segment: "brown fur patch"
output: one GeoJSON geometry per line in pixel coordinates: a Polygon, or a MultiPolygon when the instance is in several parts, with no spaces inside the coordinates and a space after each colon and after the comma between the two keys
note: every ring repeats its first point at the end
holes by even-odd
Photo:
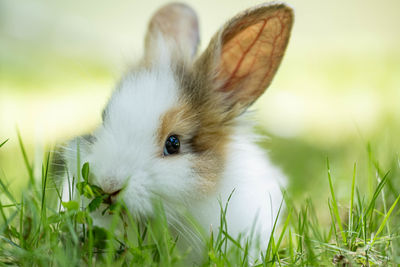
{"type": "Polygon", "coordinates": [[[161,119],[161,125],[159,129],[157,134],[159,143],[161,147],[163,146],[167,137],[173,134],[179,136],[183,141],[188,139],[188,136],[192,136],[195,129],[196,122],[196,116],[190,112],[190,107],[187,103],[183,103],[180,105],[172,108],[165,113],[161,119]]]}
{"type": "Polygon", "coordinates": [[[174,107],[165,113],[161,120],[161,125],[157,134],[160,147],[163,147],[166,139],[169,135],[174,134],[179,136],[181,143],[181,149],[180,153],[189,153],[192,155],[194,164],[193,167],[195,173],[204,178],[201,189],[204,193],[211,192],[217,183],[220,176],[223,171],[226,153],[226,144],[229,139],[230,133],[225,126],[216,124],[214,119],[207,113],[200,112],[194,109],[192,105],[183,102],[180,106],[174,107]]]}
{"type": "MultiPolygon", "coordinates": [[[[227,118],[226,108],[219,102],[214,94],[208,89],[211,85],[208,81],[208,77],[204,77],[195,72],[191,68],[186,68],[184,64],[179,64],[175,66],[176,78],[180,83],[181,98],[176,106],[167,111],[160,119],[160,126],[157,133],[157,139],[161,148],[163,148],[165,141],[169,135],[174,134],[180,137],[181,145],[181,153],[189,153],[192,155],[194,164],[194,172],[203,178],[203,182],[199,190],[205,193],[211,193],[218,183],[224,169],[227,151],[227,147],[234,125],[231,120],[227,118]]],[[[173,156],[179,156],[179,154],[173,156]]]]}

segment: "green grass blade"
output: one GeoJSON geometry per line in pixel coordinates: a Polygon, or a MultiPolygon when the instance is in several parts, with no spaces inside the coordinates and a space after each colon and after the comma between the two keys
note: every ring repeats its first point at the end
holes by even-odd
{"type": "Polygon", "coordinates": [[[11,240],[10,239],[0,235],[0,239],[1,239],[5,241],[11,245],[17,248],[22,248],[17,244],[15,243],[11,240]]]}
{"type": "Polygon", "coordinates": [[[22,195],[21,201],[20,216],[19,225],[20,241],[20,245],[23,249],[25,246],[25,241],[23,237],[23,231],[24,215],[24,198],[22,195]]]}
{"type": "Polygon", "coordinates": [[[376,200],[378,197],[381,191],[385,185],[387,181],[390,171],[388,171],[384,176],[381,181],[378,185],[374,193],[373,194],[372,198],[365,212],[366,215],[370,214],[371,217],[375,206],[376,200]]]}
{"type": "Polygon", "coordinates": [[[354,201],[355,181],[356,177],[356,166],[357,168],[356,162],[354,165],[352,182],[351,193],[350,203],[349,212],[349,218],[348,235],[350,240],[349,243],[349,247],[351,246],[352,240],[351,235],[352,237],[353,229],[353,225],[354,215],[353,211],[354,201]]]}
{"type": "Polygon", "coordinates": [[[288,248],[289,252],[288,254],[290,255],[288,255],[290,259],[290,263],[293,264],[294,264],[295,260],[294,253],[294,246],[292,236],[292,232],[291,228],[289,228],[288,237],[288,248]]]}
{"type": "Polygon", "coordinates": [[[34,181],[33,166],[29,161],[24,145],[19,131],[17,131],[18,139],[21,151],[23,156],[24,162],[28,172],[30,184],[33,185],[34,185],[34,181]]]}
{"type": "Polygon", "coordinates": [[[271,231],[269,240],[266,253],[265,254],[266,259],[268,260],[270,259],[270,255],[273,253],[272,246],[274,244],[274,240],[273,236],[275,232],[277,225],[278,219],[280,215],[281,210],[283,205],[283,200],[284,202],[283,198],[282,200],[275,219],[272,230],[271,231]]]}
{"type": "Polygon", "coordinates": [[[9,191],[8,186],[7,187],[1,179],[0,180],[0,185],[2,192],[6,195],[8,199],[14,203],[16,203],[16,201],[12,193],[9,191]]]}
{"type": "Polygon", "coordinates": [[[0,148],[10,140],[8,139],[7,139],[0,144],[0,148]]]}
{"type": "Polygon", "coordinates": [[[241,250],[243,250],[244,252],[244,250],[239,242],[236,240],[224,230],[222,230],[223,235],[231,242],[237,247],[241,250]]]}
{"type": "Polygon", "coordinates": [[[49,166],[50,157],[50,153],[48,153],[47,158],[46,167],[44,168],[42,164],[42,188],[41,205],[40,222],[37,233],[40,233],[40,229],[43,223],[44,224],[45,222],[46,217],[47,219],[46,212],[46,207],[45,203],[46,197],[46,193],[47,181],[49,166]]]}
{"type": "Polygon", "coordinates": [[[400,195],[399,195],[394,202],[384,218],[384,219],[378,229],[371,243],[371,247],[373,246],[377,238],[384,228],[392,212],[396,206],[400,198],[400,195]]]}
{"type": "Polygon", "coordinates": [[[344,232],[338,209],[338,206],[335,195],[332,182],[330,167],[329,163],[329,159],[327,159],[328,176],[330,189],[332,198],[333,205],[332,206],[335,217],[338,224],[339,228],[343,241],[345,244],[347,243],[346,236],[344,232]]]}
{"type": "Polygon", "coordinates": [[[0,198],[0,213],[2,218],[4,222],[5,227],[7,228],[8,226],[7,217],[5,213],[3,208],[5,207],[3,205],[0,198]]]}
{"type": "Polygon", "coordinates": [[[337,232],[335,221],[335,217],[332,205],[331,206],[331,202],[328,198],[328,207],[331,217],[330,215],[332,223],[331,224],[331,228],[333,231],[334,236],[336,243],[339,243],[337,232]]]}
{"type": "Polygon", "coordinates": [[[277,254],[280,247],[280,245],[285,233],[286,233],[286,229],[288,228],[291,217],[291,215],[292,211],[290,209],[289,211],[283,227],[277,243],[276,244],[276,248],[277,248],[275,252],[273,253],[276,254],[277,254]]]}

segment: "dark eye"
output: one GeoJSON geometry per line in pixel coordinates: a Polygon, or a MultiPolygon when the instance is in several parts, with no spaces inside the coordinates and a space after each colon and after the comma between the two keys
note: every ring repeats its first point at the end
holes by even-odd
{"type": "Polygon", "coordinates": [[[164,154],[165,156],[179,153],[180,146],[180,142],[177,136],[176,135],[172,135],[168,137],[165,143],[164,150],[164,154]]]}

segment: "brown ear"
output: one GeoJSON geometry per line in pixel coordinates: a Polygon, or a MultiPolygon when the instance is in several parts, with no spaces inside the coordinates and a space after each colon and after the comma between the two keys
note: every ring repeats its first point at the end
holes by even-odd
{"type": "Polygon", "coordinates": [[[171,3],[161,8],[154,14],[149,23],[147,33],[145,39],[145,61],[149,62],[164,52],[172,53],[174,56],[184,60],[191,60],[196,54],[199,41],[198,21],[195,11],[185,4],[177,3],[171,3]]]}
{"type": "Polygon", "coordinates": [[[271,82],[279,66],[285,51],[288,42],[293,21],[293,13],[291,9],[285,5],[281,4],[265,4],[246,11],[233,18],[215,35],[207,49],[196,63],[196,68],[206,70],[206,74],[214,85],[214,89],[220,92],[227,93],[225,99],[230,99],[232,105],[238,105],[242,110],[246,108],[250,105],[264,92],[271,82]]]}

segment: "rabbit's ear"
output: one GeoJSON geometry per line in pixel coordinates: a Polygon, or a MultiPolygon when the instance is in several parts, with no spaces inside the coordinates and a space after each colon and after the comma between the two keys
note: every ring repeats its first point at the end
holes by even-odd
{"type": "Polygon", "coordinates": [[[242,111],[250,105],[264,92],[271,82],[279,66],[285,51],[289,38],[293,21],[293,12],[290,8],[282,4],[265,4],[246,11],[235,17],[222,27],[222,28],[213,38],[207,49],[195,63],[195,67],[196,71],[201,71],[203,76],[212,82],[212,88],[217,91],[223,93],[225,101],[231,106],[237,107],[242,111]]]}
{"type": "Polygon", "coordinates": [[[196,54],[199,41],[199,35],[197,15],[194,10],[185,4],[177,3],[172,3],[161,8],[154,14],[149,23],[147,33],[145,39],[145,61],[150,62],[166,52],[170,53],[179,60],[191,61],[196,54]]]}

